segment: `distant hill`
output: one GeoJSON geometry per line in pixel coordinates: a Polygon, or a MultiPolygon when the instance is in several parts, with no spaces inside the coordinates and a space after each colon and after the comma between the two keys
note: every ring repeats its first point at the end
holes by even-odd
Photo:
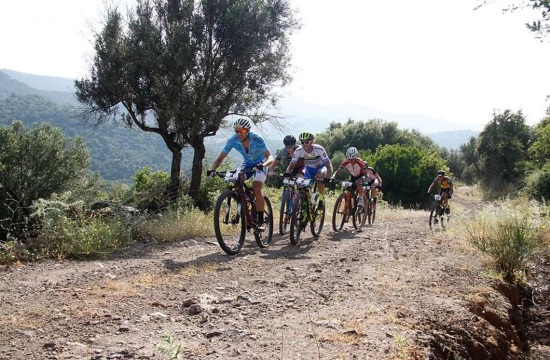
{"type": "Polygon", "coordinates": [[[437,144],[450,150],[459,150],[461,145],[465,144],[469,142],[470,138],[479,136],[480,131],[466,130],[457,130],[453,131],[448,131],[438,132],[430,134],[425,134],[428,136],[437,144]]]}

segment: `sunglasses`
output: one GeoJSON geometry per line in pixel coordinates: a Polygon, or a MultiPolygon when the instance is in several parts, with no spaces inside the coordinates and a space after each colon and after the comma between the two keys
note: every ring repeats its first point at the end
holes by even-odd
{"type": "Polygon", "coordinates": [[[311,141],[302,141],[301,144],[306,145],[312,144],[310,143],[313,141],[309,140],[311,141]]]}
{"type": "Polygon", "coordinates": [[[247,132],[247,130],[245,129],[235,129],[235,133],[238,134],[246,134],[247,132]]]}
{"type": "Polygon", "coordinates": [[[285,146],[286,149],[292,149],[295,147],[293,146],[285,146]]]}

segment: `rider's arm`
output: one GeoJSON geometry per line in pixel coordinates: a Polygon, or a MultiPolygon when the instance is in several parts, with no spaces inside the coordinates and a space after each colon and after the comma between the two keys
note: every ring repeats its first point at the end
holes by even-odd
{"type": "Polygon", "coordinates": [[[325,165],[327,169],[327,178],[330,178],[332,176],[333,170],[332,164],[329,159],[329,161],[325,162],[325,165]]]}
{"type": "Polygon", "coordinates": [[[269,167],[269,172],[273,172],[276,167],[280,164],[280,161],[278,159],[274,159],[274,160],[270,166],[269,167]]]}
{"type": "Polygon", "coordinates": [[[262,163],[264,167],[269,167],[274,163],[274,159],[269,150],[265,150],[263,153],[263,154],[265,157],[266,158],[263,163],[262,163]]]}
{"type": "Polygon", "coordinates": [[[210,168],[210,170],[216,170],[221,164],[224,159],[227,155],[228,154],[222,151],[217,158],[212,164],[210,168]]]}

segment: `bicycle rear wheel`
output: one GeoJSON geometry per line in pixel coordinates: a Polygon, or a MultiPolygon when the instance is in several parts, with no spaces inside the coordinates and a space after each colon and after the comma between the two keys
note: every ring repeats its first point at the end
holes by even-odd
{"type": "Polygon", "coordinates": [[[240,200],[234,192],[230,190],[226,190],[217,199],[214,209],[214,228],[217,240],[223,251],[230,255],[238,254],[244,242],[246,234],[246,218],[244,207],[240,206],[240,200]]]}
{"type": "Polygon", "coordinates": [[[332,222],[333,231],[338,232],[342,230],[345,223],[345,219],[348,212],[345,199],[345,195],[343,192],[337,199],[334,206],[332,222]]]}
{"type": "Polygon", "coordinates": [[[292,245],[297,245],[299,241],[301,232],[303,231],[307,222],[307,210],[305,209],[306,203],[304,198],[304,194],[300,193],[297,197],[293,205],[293,207],[290,225],[290,241],[292,245]]]}
{"type": "Polygon", "coordinates": [[[265,230],[261,232],[255,231],[254,233],[256,242],[260,248],[266,248],[271,244],[273,232],[273,218],[272,207],[270,202],[268,198],[265,196],[263,196],[265,204],[264,209],[264,222],[265,230]]]}
{"type": "MultiPolygon", "coordinates": [[[[353,225],[356,230],[359,230],[365,225],[368,215],[363,206],[360,207],[356,204],[358,204],[358,200],[361,196],[357,195],[355,203],[355,210],[353,218],[353,225]]],[[[363,204],[366,204],[368,208],[368,203],[367,199],[365,195],[363,195],[363,204]]]]}
{"type": "Polygon", "coordinates": [[[312,208],[314,220],[310,224],[311,232],[314,237],[318,237],[322,230],[324,222],[325,216],[326,205],[326,201],[323,202],[323,209],[317,209],[319,203],[318,198],[319,194],[317,194],[313,200],[313,204],[312,208]]]}
{"type": "Polygon", "coordinates": [[[293,194],[289,191],[285,189],[282,196],[280,209],[279,230],[279,235],[284,235],[287,233],[290,222],[291,216],[291,202],[293,194]]]}

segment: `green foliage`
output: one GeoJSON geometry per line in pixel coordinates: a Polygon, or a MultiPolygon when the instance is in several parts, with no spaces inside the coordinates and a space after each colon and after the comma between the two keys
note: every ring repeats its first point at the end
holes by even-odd
{"type": "Polygon", "coordinates": [[[476,223],[466,227],[468,239],[473,245],[493,259],[497,270],[503,273],[504,277],[509,281],[516,279],[519,273],[523,271],[526,263],[548,240],[545,236],[548,217],[548,209],[542,210],[540,204],[524,203],[515,204],[510,202],[505,202],[501,206],[489,208],[478,215],[476,223]]]}
{"type": "Polygon", "coordinates": [[[533,143],[529,146],[529,154],[534,162],[539,166],[544,165],[550,158],[550,114],[534,127],[534,139],[533,143]]]}
{"type": "Polygon", "coordinates": [[[31,129],[26,129],[20,121],[14,121],[11,127],[0,127],[0,201],[3,205],[0,209],[0,239],[6,239],[8,232],[17,237],[24,236],[23,232],[28,231],[26,227],[30,206],[39,199],[46,199],[55,193],[61,193],[79,187],[79,182],[87,176],[89,161],[89,152],[80,138],[71,139],[63,135],[60,130],[47,123],[33,125],[31,129]]]}
{"type": "Polygon", "coordinates": [[[105,210],[92,213],[85,209],[83,202],[67,203],[55,197],[51,200],[38,200],[33,206],[33,212],[32,216],[39,219],[41,226],[37,245],[35,244],[46,257],[73,258],[78,259],[103,257],[132,243],[132,236],[140,221],[129,214],[120,207],[112,207],[105,210]]]}
{"type": "Polygon", "coordinates": [[[480,133],[477,151],[481,164],[480,183],[486,195],[490,197],[498,197],[509,192],[512,185],[516,186],[519,180],[523,180],[527,156],[527,152],[531,136],[530,128],[525,123],[525,119],[521,111],[513,114],[510,110],[506,110],[502,113],[493,115],[492,121],[485,126],[484,130],[480,133]]]}
{"type": "Polygon", "coordinates": [[[166,333],[162,338],[160,343],[156,347],[161,357],[171,360],[177,360],[182,359],[184,347],[183,345],[177,342],[172,333],[166,333]]]}
{"type": "Polygon", "coordinates": [[[404,207],[425,207],[431,202],[431,198],[426,195],[426,191],[436,175],[438,169],[446,169],[445,161],[437,156],[435,151],[415,146],[393,145],[386,145],[378,148],[375,153],[369,156],[367,160],[377,171],[383,179],[383,196],[386,201],[393,205],[401,203],[404,207]]]}
{"type": "Polygon", "coordinates": [[[381,145],[385,145],[400,144],[404,146],[410,146],[414,145],[422,147],[435,148],[437,147],[429,137],[421,135],[417,130],[399,130],[397,122],[389,122],[378,119],[373,119],[366,121],[357,121],[349,119],[345,124],[333,122],[325,132],[318,134],[315,141],[323,146],[331,157],[335,152],[340,151],[345,152],[347,148],[353,146],[360,150],[369,150],[373,152],[381,145]]]}
{"type": "Polygon", "coordinates": [[[540,201],[550,201],[550,162],[548,162],[540,169],[535,169],[526,177],[524,190],[529,197],[529,198],[534,199],[540,201]]]}

